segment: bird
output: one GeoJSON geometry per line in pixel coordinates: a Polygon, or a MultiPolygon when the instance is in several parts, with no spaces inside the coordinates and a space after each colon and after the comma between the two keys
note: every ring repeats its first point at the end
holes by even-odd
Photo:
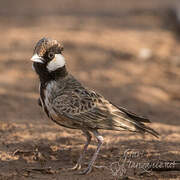
{"type": "Polygon", "coordinates": [[[63,54],[64,47],[56,40],[44,37],[38,41],[34,48],[33,55],[31,59],[33,68],[39,78],[40,83],[39,88],[40,96],[38,100],[38,103],[49,118],[57,124],[66,128],[81,130],[87,139],[79,158],[75,166],[70,169],[75,170],[80,170],[84,156],[91,141],[92,135],[94,135],[97,140],[97,148],[94,153],[86,168],[78,174],[86,174],[90,173],[104,140],[103,136],[99,132],[99,130],[114,130],[119,131],[126,130],[131,132],[135,132],[143,134],[148,133],[156,137],[160,134],[145,124],[152,122],[147,118],[143,117],[131,112],[123,107],[120,107],[114,104],[95,91],[83,86],[68,70],[66,66],[66,60],[63,54]]]}

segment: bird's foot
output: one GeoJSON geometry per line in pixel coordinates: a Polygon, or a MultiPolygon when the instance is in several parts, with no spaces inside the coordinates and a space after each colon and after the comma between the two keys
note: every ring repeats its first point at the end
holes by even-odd
{"type": "Polygon", "coordinates": [[[80,170],[81,168],[81,164],[79,164],[77,163],[76,165],[70,168],[65,169],[69,171],[80,170]]]}
{"type": "Polygon", "coordinates": [[[92,171],[92,167],[90,166],[88,166],[85,170],[78,172],[77,175],[84,175],[88,174],[92,171]]]}

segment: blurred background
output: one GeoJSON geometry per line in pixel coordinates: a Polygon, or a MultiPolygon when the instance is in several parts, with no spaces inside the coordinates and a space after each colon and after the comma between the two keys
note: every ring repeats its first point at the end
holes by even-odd
{"type": "MultiPolygon", "coordinates": [[[[76,162],[85,139],[81,132],[60,127],[48,120],[37,104],[38,95],[38,78],[32,70],[30,60],[36,42],[43,37],[50,37],[62,42],[64,49],[64,55],[67,61],[67,65],[72,74],[85,85],[94,89],[116,104],[151,119],[154,124],[150,125],[161,134],[161,138],[157,140],[149,136],[144,137],[124,132],[101,131],[106,140],[96,164],[107,165],[112,162],[128,148],[133,149],[144,149],[154,158],[173,160],[180,159],[180,111],[180,10],[180,0],[153,0],[149,1],[137,0],[102,0],[98,1],[92,0],[60,0],[18,1],[0,0],[0,113],[1,120],[0,129],[0,175],[1,179],[25,177],[41,179],[51,179],[55,178],[72,179],[67,172],[46,174],[34,172],[27,173],[24,167],[51,167],[55,169],[59,167],[70,167],[76,162]]],[[[103,179],[105,173],[108,180],[113,178],[109,170],[96,170],[86,177],[96,179],[103,179]]],[[[86,159],[87,163],[96,147],[95,141],[90,147],[86,159]]],[[[167,176],[179,178],[178,172],[167,172],[167,176]]],[[[152,175],[154,177],[162,177],[161,173],[152,175]]],[[[78,180],[84,177],[75,176],[78,180]]]]}

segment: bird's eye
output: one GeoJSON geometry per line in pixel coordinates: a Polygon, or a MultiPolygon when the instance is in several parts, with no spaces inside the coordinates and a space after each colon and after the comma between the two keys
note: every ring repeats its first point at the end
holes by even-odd
{"type": "Polygon", "coordinates": [[[56,55],[52,52],[50,52],[49,51],[48,56],[51,61],[55,56],[56,55]]]}

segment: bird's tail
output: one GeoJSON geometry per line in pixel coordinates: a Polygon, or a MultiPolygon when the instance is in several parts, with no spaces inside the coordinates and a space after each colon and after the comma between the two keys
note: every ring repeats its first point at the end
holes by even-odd
{"type": "Polygon", "coordinates": [[[151,128],[145,125],[145,123],[150,123],[152,122],[148,119],[137,115],[136,114],[129,111],[124,108],[115,106],[118,108],[118,111],[116,111],[112,112],[112,116],[111,121],[112,123],[111,128],[115,130],[121,130],[123,129],[128,130],[133,132],[146,133],[146,132],[158,138],[159,135],[160,134],[151,128]]]}
{"type": "Polygon", "coordinates": [[[138,132],[139,131],[141,133],[146,133],[146,132],[156,137],[157,138],[159,138],[159,133],[154,130],[151,128],[142,123],[138,122],[135,122],[135,126],[138,132]]]}

